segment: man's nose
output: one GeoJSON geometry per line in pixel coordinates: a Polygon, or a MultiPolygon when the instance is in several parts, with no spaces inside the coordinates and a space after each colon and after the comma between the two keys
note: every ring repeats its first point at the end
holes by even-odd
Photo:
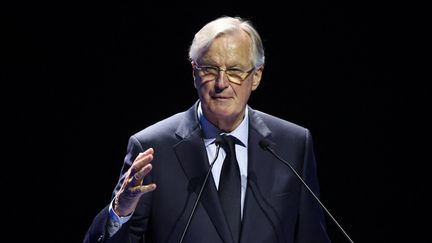
{"type": "Polygon", "coordinates": [[[221,89],[227,88],[229,85],[229,81],[228,76],[225,71],[224,69],[220,69],[217,77],[215,81],[215,86],[216,84],[218,88],[221,89]]]}

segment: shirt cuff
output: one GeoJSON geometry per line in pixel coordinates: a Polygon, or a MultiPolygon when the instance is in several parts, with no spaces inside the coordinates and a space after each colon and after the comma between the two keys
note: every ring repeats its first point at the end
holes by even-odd
{"type": "Polygon", "coordinates": [[[119,226],[120,226],[125,223],[131,218],[132,214],[132,213],[127,216],[118,216],[115,212],[112,206],[114,202],[114,199],[113,199],[109,206],[109,215],[111,220],[120,224],[119,226]]]}
{"type": "Polygon", "coordinates": [[[114,200],[110,203],[109,208],[109,218],[107,228],[108,233],[109,237],[112,237],[122,226],[125,223],[131,218],[132,214],[132,212],[130,215],[123,217],[118,216],[115,212],[112,206],[114,202],[114,200]]]}

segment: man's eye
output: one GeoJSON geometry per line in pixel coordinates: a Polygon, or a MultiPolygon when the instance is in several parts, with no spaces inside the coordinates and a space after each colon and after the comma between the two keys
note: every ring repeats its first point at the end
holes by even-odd
{"type": "Polygon", "coordinates": [[[206,72],[217,73],[218,71],[218,69],[214,67],[203,67],[203,70],[206,72]]]}
{"type": "Polygon", "coordinates": [[[240,75],[244,72],[242,70],[236,69],[231,69],[227,70],[227,73],[235,75],[240,75]]]}

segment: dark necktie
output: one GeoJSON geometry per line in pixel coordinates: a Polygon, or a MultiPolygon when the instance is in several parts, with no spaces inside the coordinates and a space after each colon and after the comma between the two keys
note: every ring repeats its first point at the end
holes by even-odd
{"type": "Polygon", "coordinates": [[[226,152],[226,156],[221,171],[219,185],[218,190],[219,198],[227,220],[230,227],[234,242],[239,242],[240,233],[241,225],[241,187],[240,172],[238,163],[236,158],[235,147],[235,141],[238,140],[234,137],[229,135],[222,135],[222,146],[226,152]]]}

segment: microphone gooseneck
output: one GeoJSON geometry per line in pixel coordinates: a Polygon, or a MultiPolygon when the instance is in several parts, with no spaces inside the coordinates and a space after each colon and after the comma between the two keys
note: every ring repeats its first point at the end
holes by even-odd
{"type": "Polygon", "coordinates": [[[214,142],[216,145],[216,154],[212,162],[211,162],[207,172],[204,180],[198,194],[191,212],[189,216],[188,220],[183,232],[180,240],[179,243],[182,243],[189,227],[194,214],[197,206],[202,194],[204,188],[207,182],[213,166],[216,161],[218,157],[222,141],[222,137],[219,135],[218,134],[214,142]]]}
{"type": "Polygon", "coordinates": [[[342,232],[349,242],[353,243],[353,241],[348,235],[345,231],[332,215],[315,194],[306,183],[302,178],[292,166],[291,164],[283,159],[270,147],[270,142],[266,139],[264,139],[259,142],[260,147],[264,150],[268,151],[280,161],[284,164],[288,166],[296,176],[302,183],[319,204],[322,208],[336,225],[337,225],[338,229],[342,232]]]}

